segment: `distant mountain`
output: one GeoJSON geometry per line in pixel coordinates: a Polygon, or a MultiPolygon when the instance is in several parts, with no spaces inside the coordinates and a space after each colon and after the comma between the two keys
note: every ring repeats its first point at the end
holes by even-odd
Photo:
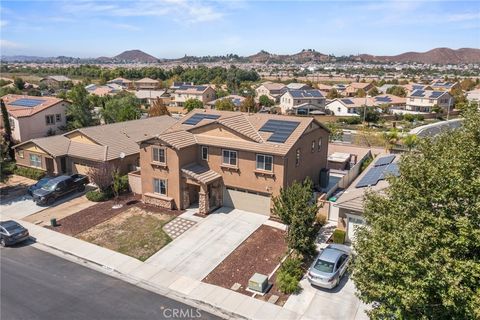
{"type": "Polygon", "coordinates": [[[428,64],[455,64],[476,63],[480,63],[480,49],[468,48],[463,48],[456,50],[448,48],[436,48],[425,52],[408,52],[393,56],[375,56],[367,54],[363,54],[356,57],[359,60],[369,62],[412,62],[428,64]]]}
{"type": "Polygon", "coordinates": [[[266,51],[262,50],[256,54],[247,57],[250,62],[255,63],[296,63],[300,64],[307,63],[312,63],[325,62],[330,61],[332,57],[329,56],[316,51],[312,49],[304,49],[296,54],[288,55],[280,55],[272,54],[266,51]]]}
{"type": "MultiPolygon", "coordinates": [[[[127,50],[129,51],[125,51],[118,55],[112,58],[112,60],[121,62],[142,63],[154,63],[159,62],[159,59],[140,50],[127,50]]],[[[100,57],[103,58],[104,60],[104,57],[100,57]]]]}

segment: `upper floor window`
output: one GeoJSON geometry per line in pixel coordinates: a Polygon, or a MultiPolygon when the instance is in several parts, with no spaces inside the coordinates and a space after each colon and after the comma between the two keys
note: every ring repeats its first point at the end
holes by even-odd
{"type": "Polygon", "coordinates": [[[313,140],[311,146],[311,152],[313,153],[315,150],[316,145],[315,140],[313,140]]]}
{"type": "Polygon", "coordinates": [[[317,146],[317,152],[320,152],[322,147],[322,138],[319,138],[317,146]]]}
{"type": "Polygon", "coordinates": [[[297,149],[296,152],[295,165],[298,166],[299,166],[300,162],[300,158],[301,154],[300,149],[297,149]]]}
{"type": "Polygon", "coordinates": [[[61,114],[56,114],[56,122],[60,122],[61,120],[61,114]]]}
{"type": "Polygon", "coordinates": [[[152,147],[152,160],[155,162],[166,164],[166,155],[165,148],[152,147]]]}
{"type": "Polygon", "coordinates": [[[237,166],[237,151],[229,150],[223,150],[223,164],[234,166],[237,166]]]}
{"type": "Polygon", "coordinates": [[[163,195],[167,195],[167,180],[163,179],[158,179],[154,178],[153,181],[154,189],[154,193],[163,195]]]}
{"type": "Polygon", "coordinates": [[[22,159],[24,158],[24,151],[22,150],[18,150],[17,153],[18,157],[22,159]]]}
{"type": "Polygon", "coordinates": [[[268,171],[272,171],[273,167],[273,157],[269,155],[256,154],[256,169],[261,170],[268,171]]]}
{"type": "Polygon", "coordinates": [[[51,125],[55,124],[55,122],[54,115],[47,115],[45,116],[46,120],[46,125],[51,125]]]}
{"type": "Polygon", "coordinates": [[[202,146],[201,148],[201,152],[202,160],[208,160],[208,147],[206,146],[202,146]]]}
{"type": "Polygon", "coordinates": [[[42,167],[41,156],[34,154],[30,154],[30,165],[34,167],[38,167],[40,168],[42,167]]]}

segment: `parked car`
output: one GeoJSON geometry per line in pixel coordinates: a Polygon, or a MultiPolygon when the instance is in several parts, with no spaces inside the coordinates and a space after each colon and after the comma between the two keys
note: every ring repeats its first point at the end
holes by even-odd
{"type": "Polygon", "coordinates": [[[38,189],[39,189],[44,186],[47,182],[51,180],[54,177],[43,177],[45,178],[41,178],[38,182],[33,185],[32,185],[28,188],[27,193],[31,196],[33,196],[33,192],[38,189]]]}
{"type": "Polygon", "coordinates": [[[321,287],[331,289],[338,285],[347,268],[350,257],[351,250],[348,246],[337,244],[330,244],[320,252],[308,270],[307,278],[311,284],[321,287]]]}
{"type": "Polygon", "coordinates": [[[87,176],[79,174],[70,175],[64,175],[54,178],[49,181],[39,189],[35,190],[33,193],[33,201],[40,205],[52,205],[58,198],[73,192],[81,192],[85,190],[85,186],[89,182],[87,176]]]}
{"type": "Polygon", "coordinates": [[[6,221],[0,221],[0,245],[4,247],[18,243],[23,241],[29,238],[29,234],[28,230],[16,222],[12,220],[6,221]]]}

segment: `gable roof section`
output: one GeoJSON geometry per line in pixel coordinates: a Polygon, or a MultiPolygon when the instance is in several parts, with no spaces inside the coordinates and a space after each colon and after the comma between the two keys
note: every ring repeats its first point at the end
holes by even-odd
{"type": "Polygon", "coordinates": [[[4,102],[10,115],[16,118],[24,117],[28,117],[47,109],[60,103],[66,101],[55,97],[43,97],[23,95],[9,94],[2,97],[1,98],[4,102]]]}

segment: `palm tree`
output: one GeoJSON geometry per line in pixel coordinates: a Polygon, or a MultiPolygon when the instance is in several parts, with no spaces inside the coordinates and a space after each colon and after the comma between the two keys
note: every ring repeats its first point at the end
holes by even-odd
{"type": "Polygon", "coordinates": [[[418,142],[418,137],[414,134],[409,134],[403,138],[402,141],[403,143],[408,149],[410,151],[415,147],[418,142]]]}
{"type": "Polygon", "coordinates": [[[399,139],[399,134],[397,129],[393,129],[391,130],[383,133],[383,139],[385,143],[385,148],[386,152],[390,152],[393,148],[398,142],[400,138],[399,139]]]}

